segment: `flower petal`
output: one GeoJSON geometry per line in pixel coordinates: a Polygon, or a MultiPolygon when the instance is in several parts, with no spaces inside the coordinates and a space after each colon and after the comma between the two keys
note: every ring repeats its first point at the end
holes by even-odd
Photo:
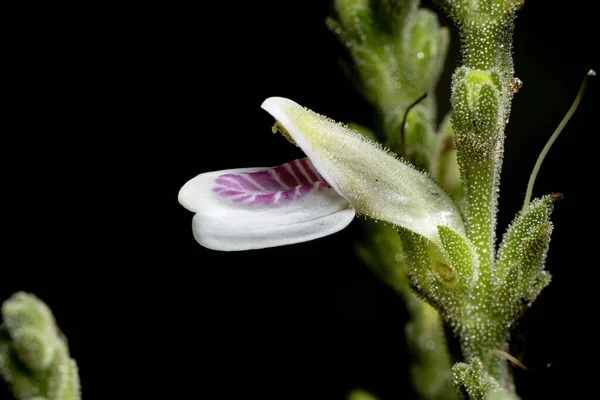
{"type": "Polygon", "coordinates": [[[406,228],[423,236],[441,246],[438,234],[438,226],[447,226],[456,232],[464,234],[465,230],[458,208],[450,197],[427,175],[399,160],[377,143],[366,139],[361,135],[345,126],[305,108],[289,99],[274,97],[266,100],[261,106],[277,120],[280,129],[304,151],[318,171],[337,192],[346,198],[357,212],[406,228]]]}
{"type": "Polygon", "coordinates": [[[181,188],[178,198],[180,203],[190,211],[196,212],[192,225],[194,236],[201,245],[215,250],[234,251],[272,247],[308,241],[334,233],[346,227],[354,217],[355,213],[346,199],[340,196],[324,180],[314,168],[308,158],[304,158],[272,168],[247,168],[218,171],[201,174],[190,180],[181,188]]]}

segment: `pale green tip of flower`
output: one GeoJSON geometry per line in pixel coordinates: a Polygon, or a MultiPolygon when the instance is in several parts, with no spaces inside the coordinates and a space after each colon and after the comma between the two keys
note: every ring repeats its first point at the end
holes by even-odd
{"type": "Polygon", "coordinates": [[[438,225],[447,226],[460,234],[464,234],[464,226],[457,207],[451,199],[430,177],[395,157],[391,152],[357,132],[340,123],[316,113],[288,99],[276,97],[265,100],[262,107],[272,115],[310,159],[314,166],[327,182],[342,196],[348,200],[350,204],[358,213],[408,229],[427,238],[439,246],[438,225]]]}

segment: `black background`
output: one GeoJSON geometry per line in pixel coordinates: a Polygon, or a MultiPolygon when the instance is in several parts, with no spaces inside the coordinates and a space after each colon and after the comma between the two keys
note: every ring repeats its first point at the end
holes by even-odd
{"type": "MultiPolygon", "coordinates": [[[[351,388],[362,387],[385,399],[412,398],[403,330],[406,315],[402,301],[354,257],[353,240],[360,235],[358,220],[338,234],[308,243],[244,253],[219,253],[200,247],[191,236],[191,214],[177,203],[177,191],[187,180],[202,172],[236,167],[277,165],[303,155],[280,136],[271,135],[272,118],[259,107],[266,97],[281,95],[337,120],[369,124],[374,113],[341,72],[338,62],[346,51],[323,25],[332,5],[329,0],[262,2],[213,2],[184,5],[151,3],[32,7],[13,13],[4,60],[10,71],[3,76],[8,92],[3,148],[5,221],[4,266],[0,281],[0,294],[3,300],[19,289],[34,292],[49,304],[70,341],[72,353],[80,364],[84,398],[185,398],[342,399],[351,388]]],[[[593,373],[599,353],[596,341],[597,285],[598,82],[592,78],[581,106],[547,157],[533,193],[563,192],[566,198],[557,204],[547,268],[555,278],[514,332],[514,352],[532,371],[514,370],[520,395],[525,399],[558,397],[561,392],[585,393],[594,387],[593,373]]],[[[550,2],[528,0],[517,17],[514,52],[516,75],[525,83],[515,98],[507,134],[500,200],[499,235],[522,204],[528,176],[542,147],[568,109],[588,68],[598,68],[597,18],[584,1],[550,2]]],[[[457,36],[453,27],[451,49],[439,92],[440,112],[448,111],[450,79],[458,54],[457,36]]],[[[452,23],[441,15],[444,26],[452,23]]]]}

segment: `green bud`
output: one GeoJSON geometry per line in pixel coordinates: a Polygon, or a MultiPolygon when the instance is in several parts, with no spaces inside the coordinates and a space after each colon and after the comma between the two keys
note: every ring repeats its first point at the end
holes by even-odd
{"type": "Polygon", "coordinates": [[[4,322],[12,339],[17,354],[21,361],[29,368],[33,370],[42,370],[48,367],[52,360],[57,342],[57,332],[55,322],[51,312],[47,306],[35,297],[21,292],[14,295],[2,305],[2,313],[4,322]]]}
{"type": "Polygon", "coordinates": [[[370,4],[371,0],[336,0],[334,7],[338,14],[341,24],[350,35],[356,40],[360,42],[365,41],[372,32],[373,26],[373,16],[370,4]]]}
{"type": "Polygon", "coordinates": [[[456,135],[458,150],[466,152],[465,163],[469,159],[490,158],[497,150],[496,144],[501,137],[504,126],[502,119],[503,112],[501,102],[501,79],[498,73],[478,70],[470,70],[462,68],[455,74],[452,94],[453,110],[452,119],[456,135]]]}
{"type": "Polygon", "coordinates": [[[385,61],[381,59],[379,55],[368,47],[356,44],[350,48],[350,52],[354,61],[354,65],[360,78],[358,85],[362,87],[361,91],[370,103],[374,104],[384,101],[390,97],[389,92],[394,90],[394,84],[386,67],[387,65],[385,61]]]}
{"type": "Polygon", "coordinates": [[[381,6],[380,8],[382,17],[394,28],[400,28],[404,26],[407,19],[417,11],[420,1],[418,0],[380,0],[381,6]]]}
{"type": "Polygon", "coordinates": [[[406,78],[413,82],[419,82],[421,86],[417,91],[428,92],[437,81],[442,70],[446,55],[449,42],[449,32],[447,28],[441,28],[436,14],[429,10],[421,9],[409,20],[404,29],[404,33],[402,36],[402,47],[403,53],[401,58],[403,63],[407,65],[408,73],[406,78]]]}
{"type": "Polygon", "coordinates": [[[70,356],[66,341],[56,325],[54,317],[46,304],[33,295],[21,292],[15,294],[3,303],[2,308],[3,323],[0,327],[0,374],[9,385],[15,397],[20,400],[42,399],[47,400],[81,400],[78,371],[76,362],[70,356]]]}
{"type": "Polygon", "coordinates": [[[81,394],[77,363],[71,358],[69,356],[67,349],[63,346],[61,351],[57,352],[57,358],[54,368],[50,369],[48,377],[48,400],[81,400],[81,394]]]}

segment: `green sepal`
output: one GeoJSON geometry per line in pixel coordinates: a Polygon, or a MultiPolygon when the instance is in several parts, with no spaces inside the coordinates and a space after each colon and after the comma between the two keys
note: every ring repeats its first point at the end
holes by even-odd
{"type": "Polygon", "coordinates": [[[424,237],[404,229],[399,229],[399,233],[403,243],[407,259],[409,282],[412,289],[438,311],[447,320],[455,320],[462,302],[461,295],[455,288],[456,272],[449,266],[449,262],[439,248],[424,237]]]}
{"type": "Polygon", "coordinates": [[[478,275],[478,261],[476,251],[468,239],[448,228],[443,226],[438,226],[438,233],[442,244],[444,253],[450,264],[448,267],[453,271],[454,279],[448,282],[448,286],[467,293],[476,283],[478,275]]]}
{"type": "Polygon", "coordinates": [[[430,259],[429,246],[429,241],[421,236],[405,229],[399,229],[398,232],[402,240],[407,257],[407,262],[410,287],[421,297],[435,308],[440,310],[442,303],[442,299],[437,295],[439,283],[437,282],[439,278],[433,271],[432,260],[430,259]]]}
{"type": "Polygon", "coordinates": [[[553,226],[550,217],[553,210],[553,205],[556,194],[533,200],[527,208],[520,211],[508,228],[500,245],[497,258],[494,282],[494,299],[496,303],[498,312],[510,323],[524,312],[550,282],[551,276],[544,268],[546,258],[553,226]]]}

